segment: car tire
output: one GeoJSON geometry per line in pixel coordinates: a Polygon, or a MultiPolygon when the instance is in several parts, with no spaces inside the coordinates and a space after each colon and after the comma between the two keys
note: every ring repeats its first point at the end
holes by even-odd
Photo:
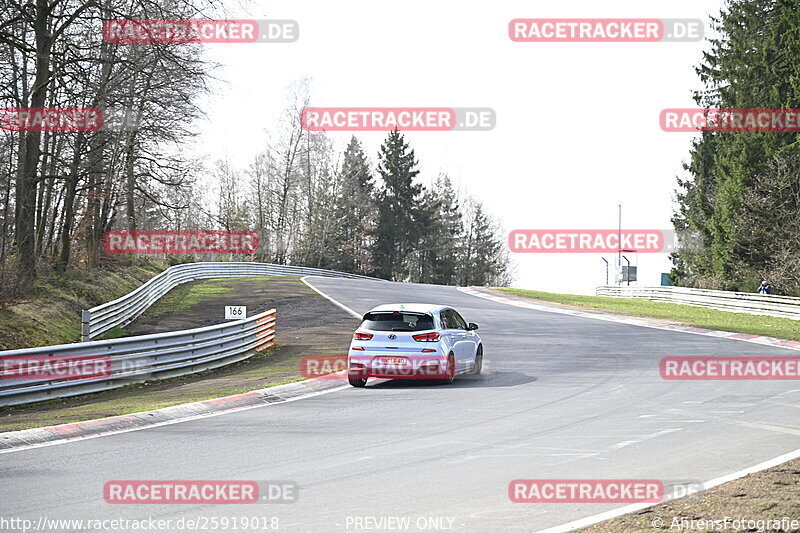
{"type": "Polygon", "coordinates": [[[354,387],[361,388],[365,387],[367,382],[367,378],[363,377],[360,377],[348,376],[348,380],[350,385],[354,387]]]}
{"type": "Polygon", "coordinates": [[[453,353],[451,352],[448,356],[447,371],[445,375],[446,377],[441,380],[441,384],[448,385],[454,383],[456,371],[455,366],[455,358],[453,353]]]}
{"type": "Polygon", "coordinates": [[[480,344],[477,349],[476,357],[474,366],[471,374],[476,376],[481,374],[482,370],[483,358],[483,348],[480,344]]]}

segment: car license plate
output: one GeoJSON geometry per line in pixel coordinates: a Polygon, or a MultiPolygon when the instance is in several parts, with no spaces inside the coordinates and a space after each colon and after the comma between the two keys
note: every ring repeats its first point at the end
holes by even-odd
{"type": "Polygon", "coordinates": [[[407,360],[403,357],[380,357],[379,360],[380,364],[405,364],[407,360]]]}

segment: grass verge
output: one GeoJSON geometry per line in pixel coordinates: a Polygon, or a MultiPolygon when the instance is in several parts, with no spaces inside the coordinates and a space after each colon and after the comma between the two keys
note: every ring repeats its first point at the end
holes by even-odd
{"type": "Polygon", "coordinates": [[[148,261],[141,261],[134,265],[117,265],[89,271],[72,269],[65,274],[52,274],[41,279],[31,294],[23,298],[0,303],[0,350],[10,350],[23,348],[76,342],[80,340],[81,326],[81,311],[115,299],[133,290],[163,270],[167,265],[148,261]]]}
{"type": "MultiPolygon", "coordinates": [[[[188,309],[197,304],[206,298],[220,296],[231,293],[230,279],[215,279],[213,280],[207,280],[200,283],[190,283],[179,285],[157,301],[153,306],[146,311],[146,314],[151,317],[157,317],[169,313],[181,311],[188,309]]],[[[259,277],[260,278],[246,278],[246,281],[253,281],[267,279],[259,277]]]]}
{"type": "Polygon", "coordinates": [[[499,287],[494,290],[507,294],[533,300],[588,310],[613,312],[619,314],[642,317],[657,318],[701,328],[767,336],[791,340],[800,340],[800,321],[787,318],[736,313],[686,305],[652,301],[648,300],[561,294],[511,288],[499,287]]]}

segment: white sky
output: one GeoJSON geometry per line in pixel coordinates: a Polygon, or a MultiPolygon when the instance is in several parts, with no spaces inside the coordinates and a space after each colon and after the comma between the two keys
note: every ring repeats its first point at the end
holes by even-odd
{"type": "MultiPolygon", "coordinates": [[[[210,119],[202,124],[198,150],[212,159],[226,158],[242,169],[264,145],[265,130],[274,126],[286,102],[286,87],[305,76],[311,79],[312,105],[323,107],[492,107],[497,113],[497,128],[488,132],[411,132],[406,134],[420,161],[423,179],[428,181],[444,170],[499,218],[507,231],[520,228],[616,228],[618,202],[623,204],[623,228],[670,229],[675,178],[688,154],[692,134],[661,132],[658,113],[664,108],[694,107],[690,92],[700,86],[694,71],[705,43],[513,43],[507,36],[507,23],[514,18],[700,18],[708,25],[708,14],[718,14],[723,0],[674,0],[670,2],[507,0],[495,3],[448,0],[406,0],[402,2],[305,0],[253,1],[240,10],[231,5],[231,15],[257,19],[295,19],[300,25],[299,41],[289,44],[208,44],[208,57],[224,65],[216,75],[222,79],[205,108],[210,119]]],[[[606,279],[600,254],[514,254],[518,274],[515,286],[542,290],[589,293],[606,279]]],[[[657,285],[670,266],[666,254],[638,254],[640,285],[657,285]]],[[[374,162],[385,133],[356,132],[374,162]]],[[[341,148],[352,133],[335,133],[331,135],[341,148]]]]}

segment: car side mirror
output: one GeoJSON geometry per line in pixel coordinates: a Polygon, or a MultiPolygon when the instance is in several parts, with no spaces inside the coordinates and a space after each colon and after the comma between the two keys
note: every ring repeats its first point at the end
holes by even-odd
{"type": "Polygon", "coordinates": [[[477,324],[475,323],[470,322],[468,325],[467,330],[469,331],[476,330],[479,328],[477,324]]]}

